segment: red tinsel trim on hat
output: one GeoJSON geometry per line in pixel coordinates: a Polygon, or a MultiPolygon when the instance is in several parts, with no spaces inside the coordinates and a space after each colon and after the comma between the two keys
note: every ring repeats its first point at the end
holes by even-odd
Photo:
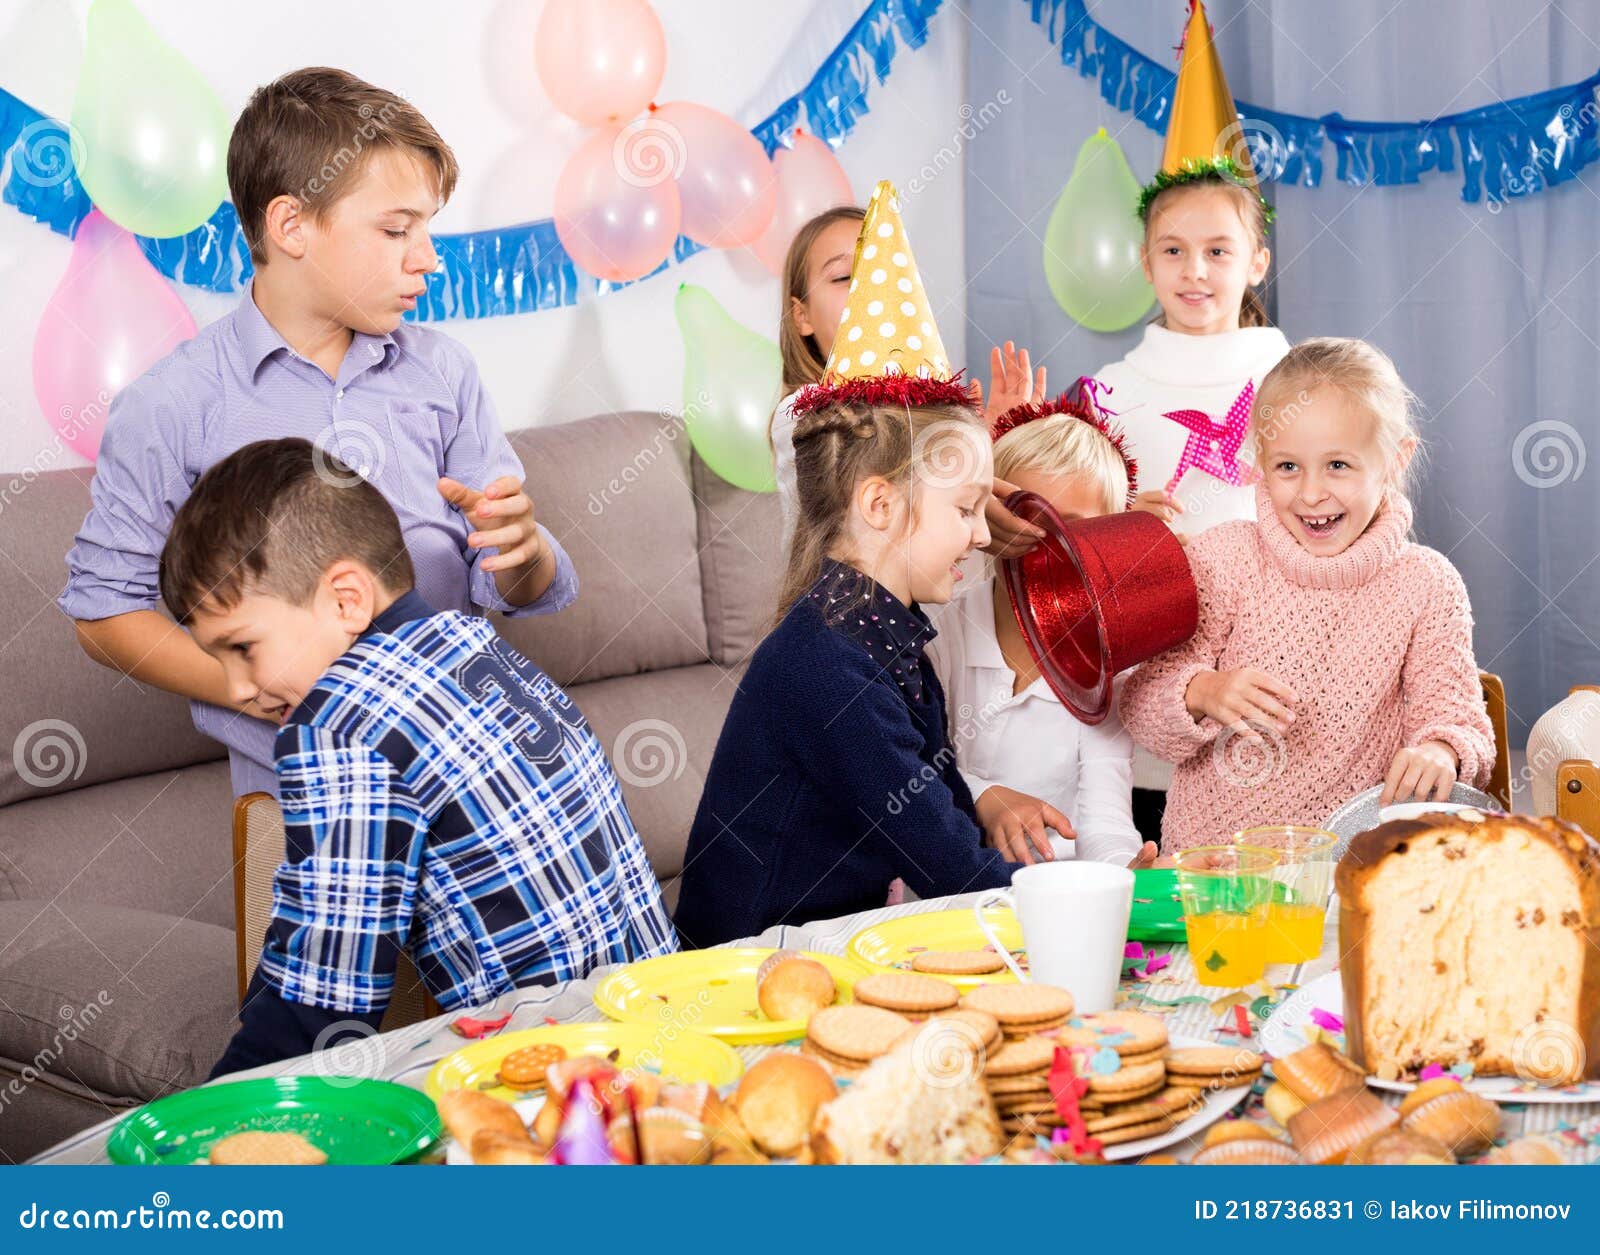
{"type": "Polygon", "coordinates": [[[1125,465],[1128,479],[1126,508],[1131,508],[1137,496],[1137,461],[1129,451],[1126,436],[1120,427],[1108,421],[1090,400],[1091,391],[1083,386],[1087,377],[1082,377],[1075,385],[1052,400],[1016,406],[1004,413],[992,426],[992,437],[995,441],[1024,424],[1060,414],[1069,414],[1089,424],[1109,441],[1125,465]]]}
{"type": "Polygon", "coordinates": [[[976,410],[977,404],[966,386],[960,383],[961,372],[952,377],[940,380],[902,374],[856,377],[833,381],[826,379],[802,388],[790,403],[790,411],[796,418],[837,405],[857,404],[906,408],[942,405],[963,407],[976,410]]]}

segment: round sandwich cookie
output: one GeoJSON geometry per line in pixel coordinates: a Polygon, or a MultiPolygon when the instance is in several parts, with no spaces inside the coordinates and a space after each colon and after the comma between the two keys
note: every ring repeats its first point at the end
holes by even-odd
{"type": "Polygon", "coordinates": [[[1120,1127],[1091,1135],[1105,1147],[1138,1140],[1166,1132],[1174,1126],[1169,1119],[1160,1118],[1148,1122],[1120,1127]]]}
{"type": "Polygon", "coordinates": [[[1030,1074],[1047,1074],[1054,1058],[1055,1045],[1051,1039],[1043,1037],[1028,1037],[1007,1041],[1001,1048],[988,1056],[985,1062],[985,1077],[1002,1078],[1030,1074]]]}
{"type": "Polygon", "coordinates": [[[960,999],[959,992],[950,983],[931,976],[908,972],[872,974],[857,981],[852,992],[856,1004],[878,1007],[902,1014],[923,1015],[955,1008],[960,999]]]}
{"type": "Polygon", "coordinates": [[[1165,1118],[1179,1124],[1204,1103],[1199,1090],[1183,1089],[1165,1089],[1146,1099],[1105,1108],[1104,1113],[1087,1118],[1086,1127],[1091,1134],[1165,1118]]]}
{"type": "Polygon", "coordinates": [[[1174,1083],[1199,1084],[1206,1088],[1223,1088],[1251,1082],[1262,1073],[1263,1056],[1248,1048],[1223,1046],[1201,1046],[1171,1049],[1166,1052],[1165,1067],[1174,1083]]]}
{"type": "Polygon", "coordinates": [[[815,1061],[834,1078],[855,1078],[865,1071],[870,1061],[861,1061],[849,1060],[820,1049],[813,1040],[807,1038],[800,1043],[799,1050],[801,1054],[815,1061]]]}
{"type": "Polygon", "coordinates": [[[1167,1085],[1167,1075],[1163,1063],[1157,1062],[1136,1067],[1120,1067],[1108,1073],[1101,1073],[1091,1070],[1082,1075],[1087,1079],[1090,1093],[1099,1096],[1107,1102],[1126,1101],[1158,1092],[1167,1085]]]}
{"type": "Polygon", "coordinates": [[[567,1058],[566,1049],[557,1043],[541,1042],[512,1051],[503,1058],[498,1069],[498,1079],[506,1087],[522,1090],[536,1090],[544,1087],[549,1066],[567,1058]]]}
{"type": "Polygon", "coordinates": [[[1004,962],[995,952],[988,950],[971,950],[967,951],[929,951],[917,954],[912,959],[912,969],[916,972],[952,976],[975,976],[992,974],[1006,969],[1004,962]]]}
{"type": "Polygon", "coordinates": [[[961,1000],[961,1006],[987,1012],[995,1017],[1007,1034],[1033,1032],[1052,1023],[1064,1024],[1074,1008],[1073,996],[1065,990],[1041,984],[1025,984],[990,984],[980,986],[968,992],[961,1000]]]}
{"type": "Polygon", "coordinates": [[[212,1165],[244,1165],[251,1166],[274,1165],[317,1166],[327,1164],[327,1155],[299,1133],[261,1130],[246,1130],[222,1138],[210,1148],[208,1159],[212,1165]]]}
{"type": "Polygon", "coordinates": [[[1110,1049],[1126,1059],[1162,1054],[1168,1043],[1168,1033],[1165,1021],[1152,1014],[1130,1011],[1111,1011],[1071,1016],[1056,1035],[1063,1045],[1110,1049]]]}
{"type": "Polygon", "coordinates": [[[996,1076],[986,1073],[984,1081],[991,1094],[996,1097],[1022,1095],[1034,1093],[1048,1094],[1049,1090],[1047,1074],[1047,1070],[1015,1075],[996,1076]]]}
{"type": "Polygon", "coordinates": [[[857,1004],[845,1004],[827,1007],[814,1013],[807,1022],[807,1039],[827,1054],[863,1064],[887,1053],[904,1033],[910,1021],[895,1012],[879,1007],[857,1004]]]}

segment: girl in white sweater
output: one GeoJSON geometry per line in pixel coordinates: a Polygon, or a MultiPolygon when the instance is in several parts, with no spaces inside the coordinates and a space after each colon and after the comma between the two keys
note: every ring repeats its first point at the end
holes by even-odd
{"type": "MultiPolygon", "coordinates": [[[[1259,384],[1290,348],[1285,336],[1269,323],[1256,288],[1265,278],[1271,255],[1266,245],[1267,207],[1253,188],[1214,173],[1162,188],[1146,204],[1143,267],[1154,287],[1162,312],[1134,351],[1094,373],[1105,389],[1104,405],[1125,432],[1144,487],[1134,505],[1165,518],[1181,536],[1193,535],[1220,522],[1255,519],[1254,487],[1228,485],[1202,471],[1190,472],[1170,498],[1164,489],[1176,469],[1190,432],[1165,414],[1184,409],[1199,410],[1219,422],[1247,384],[1259,384]]],[[[1251,456],[1247,441],[1239,460],[1247,463],[1251,456]]]]}
{"type": "MultiPolygon", "coordinates": [[[[1184,539],[1221,523],[1256,518],[1255,488],[1249,483],[1234,487],[1198,469],[1188,473],[1171,496],[1165,490],[1180,461],[1190,431],[1165,415],[1178,410],[1199,410],[1220,423],[1247,383],[1256,387],[1291,348],[1283,333],[1269,323],[1256,287],[1264,280],[1271,258],[1266,242],[1269,209],[1254,188],[1214,172],[1162,187],[1144,202],[1145,233],[1143,265],[1163,311],[1130,354],[1095,373],[1104,388],[1103,403],[1124,431],[1144,485],[1133,506],[1159,515],[1184,539]]],[[[1172,766],[1139,747],[1134,758],[1134,812],[1145,836],[1157,835],[1172,766]]],[[[1248,465],[1253,455],[1248,439],[1237,456],[1248,465]]]]}

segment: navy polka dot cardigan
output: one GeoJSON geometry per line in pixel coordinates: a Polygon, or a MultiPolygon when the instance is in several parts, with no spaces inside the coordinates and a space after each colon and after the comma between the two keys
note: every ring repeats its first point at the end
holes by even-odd
{"type": "Polygon", "coordinates": [[[829,561],[820,578],[757,649],[734,698],[715,751],[688,844],[675,921],[685,946],[703,947],[759,933],[771,925],[828,918],[882,906],[891,880],[901,877],[922,898],[1007,885],[1016,866],[982,845],[970,793],[959,774],[946,731],[944,694],[924,649],[936,632],[918,607],[908,607],[851,566],[829,561]]]}

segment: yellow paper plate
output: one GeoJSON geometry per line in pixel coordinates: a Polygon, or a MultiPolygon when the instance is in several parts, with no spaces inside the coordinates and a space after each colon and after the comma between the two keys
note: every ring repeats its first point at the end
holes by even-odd
{"type": "MultiPolygon", "coordinates": [[[[755,979],[757,971],[773,949],[748,947],[688,951],[639,961],[607,976],[594,991],[595,1007],[614,1019],[648,1025],[676,1024],[734,1045],[774,1044],[804,1036],[805,1020],[768,1020],[759,1009],[755,979]]],[[[834,976],[841,1002],[851,1001],[853,984],[863,973],[856,965],[838,957],[811,952],[800,952],[825,966],[834,976]]]]}
{"type": "MultiPolygon", "coordinates": [[[[926,951],[992,950],[970,909],[941,911],[903,916],[865,927],[851,937],[846,950],[851,957],[873,971],[911,971],[914,955],[926,951]]],[[[1027,970],[1022,932],[1011,909],[996,907],[985,914],[999,939],[1027,970]]],[[[1012,971],[1004,967],[998,972],[973,977],[930,973],[965,990],[987,983],[1017,983],[1012,971]]]]}
{"type": "Polygon", "coordinates": [[[496,1080],[500,1062],[514,1050],[541,1042],[561,1045],[569,1055],[607,1055],[616,1050],[618,1068],[639,1068],[682,1083],[704,1082],[719,1088],[739,1079],[744,1065],[736,1052],[722,1042],[692,1031],[608,1021],[539,1027],[513,1032],[468,1045],[439,1061],[429,1073],[423,1086],[427,1095],[435,1099],[449,1091],[473,1087],[510,1102],[529,1097],[528,1092],[499,1085],[496,1080]]]}

